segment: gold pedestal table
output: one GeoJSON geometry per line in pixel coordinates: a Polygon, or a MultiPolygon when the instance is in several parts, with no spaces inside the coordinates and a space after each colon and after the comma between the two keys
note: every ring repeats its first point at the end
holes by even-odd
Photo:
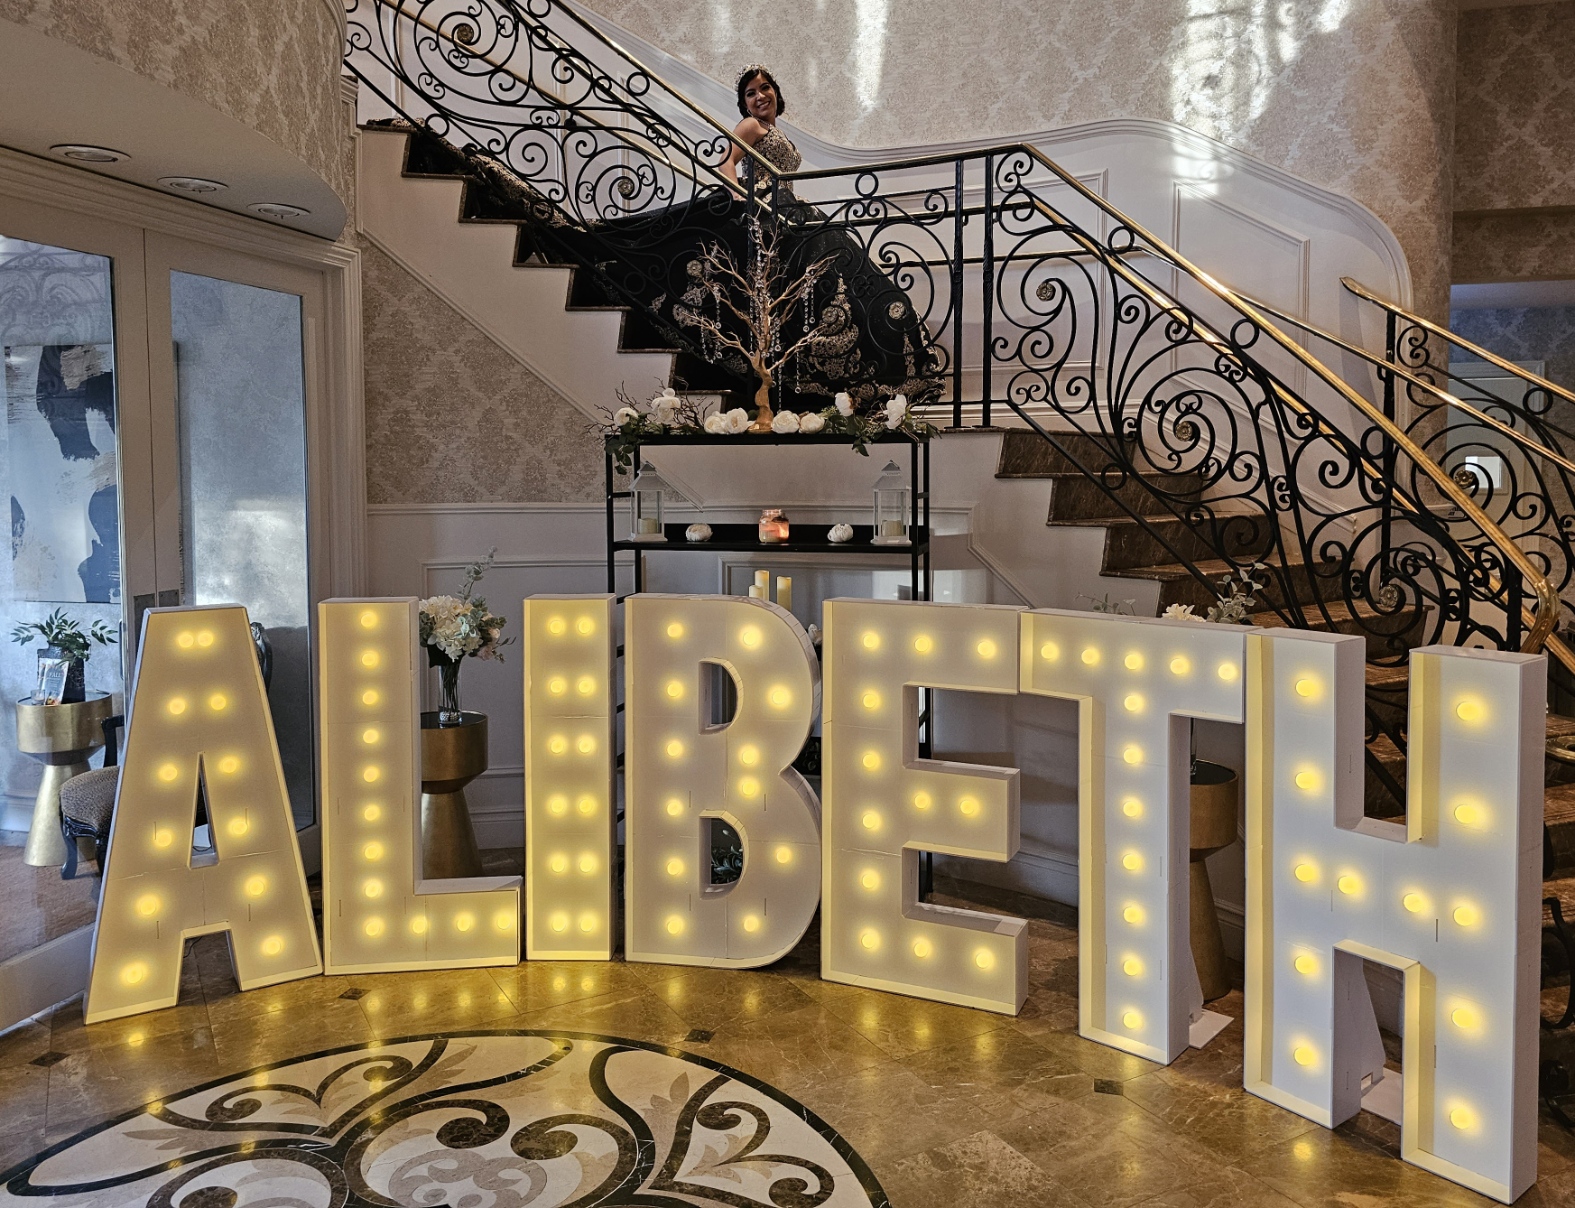
{"type": "Polygon", "coordinates": [[[40,705],[29,698],[16,702],[17,743],[19,751],[40,760],[45,765],[24,850],[24,863],[36,867],[62,867],[66,858],[66,846],[61,826],[60,788],[67,780],[89,770],[88,758],[104,745],[102,723],[113,714],[113,701],[108,693],[90,693],[85,701],[40,705]]]}
{"type": "Polygon", "coordinates": [[[1238,797],[1239,783],[1236,773],[1230,768],[1200,760],[1196,761],[1190,793],[1190,944],[1205,1002],[1223,996],[1231,988],[1218,916],[1205,859],[1237,840],[1238,797]]]}
{"type": "Polygon", "coordinates": [[[484,713],[463,712],[460,725],[439,727],[437,711],[421,713],[421,761],[422,775],[421,825],[423,876],[430,879],[483,876],[480,856],[463,788],[487,769],[488,719],[484,713]]]}

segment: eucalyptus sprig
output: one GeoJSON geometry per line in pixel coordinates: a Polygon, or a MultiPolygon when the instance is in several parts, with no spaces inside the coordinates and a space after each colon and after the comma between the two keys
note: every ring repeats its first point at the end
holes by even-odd
{"type": "Polygon", "coordinates": [[[47,645],[59,650],[73,660],[85,662],[89,659],[91,641],[106,646],[118,643],[118,638],[105,621],[97,619],[85,633],[79,622],[67,616],[63,609],[57,608],[44,621],[19,623],[12,629],[12,641],[23,646],[33,640],[35,636],[43,639],[47,645]]]}

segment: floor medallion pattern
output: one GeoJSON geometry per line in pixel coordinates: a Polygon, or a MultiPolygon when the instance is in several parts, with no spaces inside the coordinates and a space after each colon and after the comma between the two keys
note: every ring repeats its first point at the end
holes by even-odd
{"type": "Polygon", "coordinates": [[[744,1208],[890,1208],[869,1167],[835,1131],[793,1100],[751,1077],[676,1049],[606,1036],[567,1032],[509,1031],[414,1037],[328,1051],[224,1079],[155,1103],[63,1142],[1,1176],[0,1203],[52,1197],[54,1204],[102,1208],[133,1204],[161,1208],[331,1208],[360,1205],[472,1208],[725,1205],[744,1208]]]}

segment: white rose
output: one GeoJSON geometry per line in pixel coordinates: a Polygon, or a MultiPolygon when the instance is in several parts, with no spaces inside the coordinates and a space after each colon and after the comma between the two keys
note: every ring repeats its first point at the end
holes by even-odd
{"type": "Polygon", "coordinates": [[[673,424],[682,402],[670,387],[666,387],[663,392],[651,400],[652,413],[657,422],[665,426],[673,424]]]}
{"type": "Polygon", "coordinates": [[[886,427],[893,430],[900,426],[906,416],[908,403],[904,395],[898,394],[888,401],[886,408],[886,427]]]}
{"type": "Polygon", "coordinates": [[[834,399],[834,403],[837,410],[843,417],[851,417],[853,410],[853,405],[849,394],[845,392],[839,392],[834,399]]]}
{"type": "Polygon", "coordinates": [[[632,407],[625,406],[619,408],[614,415],[614,425],[621,426],[631,421],[638,419],[639,413],[632,407]]]}
{"type": "Polygon", "coordinates": [[[726,424],[726,433],[731,434],[741,434],[748,430],[752,422],[747,412],[740,408],[734,408],[723,414],[722,418],[726,424]]]}
{"type": "Polygon", "coordinates": [[[797,433],[800,429],[800,420],[797,414],[789,411],[785,411],[774,414],[771,427],[774,434],[790,434],[797,433]]]}
{"type": "Polygon", "coordinates": [[[727,434],[728,430],[727,420],[720,414],[710,414],[705,417],[703,424],[704,429],[708,434],[717,435],[727,434]]]}
{"type": "Polygon", "coordinates": [[[807,435],[813,435],[822,431],[825,426],[825,418],[817,413],[806,413],[799,418],[799,433],[807,435]]]}

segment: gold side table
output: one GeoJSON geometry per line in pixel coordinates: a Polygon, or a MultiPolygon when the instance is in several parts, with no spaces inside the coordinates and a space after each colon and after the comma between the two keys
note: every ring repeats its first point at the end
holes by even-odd
{"type": "Polygon", "coordinates": [[[69,779],[89,770],[88,758],[104,745],[102,723],[113,714],[113,700],[108,693],[90,693],[85,701],[43,705],[26,698],[16,703],[17,742],[19,751],[40,760],[45,765],[24,850],[24,863],[36,867],[62,867],[67,855],[61,827],[60,788],[69,779]]]}
{"type": "Polygon", "coordinates": [[[1224,996],[1230,987],[1221,930],[1205,859],[1237,840],[1238,795],[1239,783],[1235,770],[1198,759],[1190,793],[1190,910],[1190,944],[1205,1002],[1224,996]]]}
{"type": "Polygon", "coordinates": [[[423,876],[427,878],[477,877],[483,875],[479,851],[463,788],[488,768],[488,718],[484,713],[462,712],[462,724],[439,728],[437,711],[421,713],[422,788],[421,825],[423,876]]]}

